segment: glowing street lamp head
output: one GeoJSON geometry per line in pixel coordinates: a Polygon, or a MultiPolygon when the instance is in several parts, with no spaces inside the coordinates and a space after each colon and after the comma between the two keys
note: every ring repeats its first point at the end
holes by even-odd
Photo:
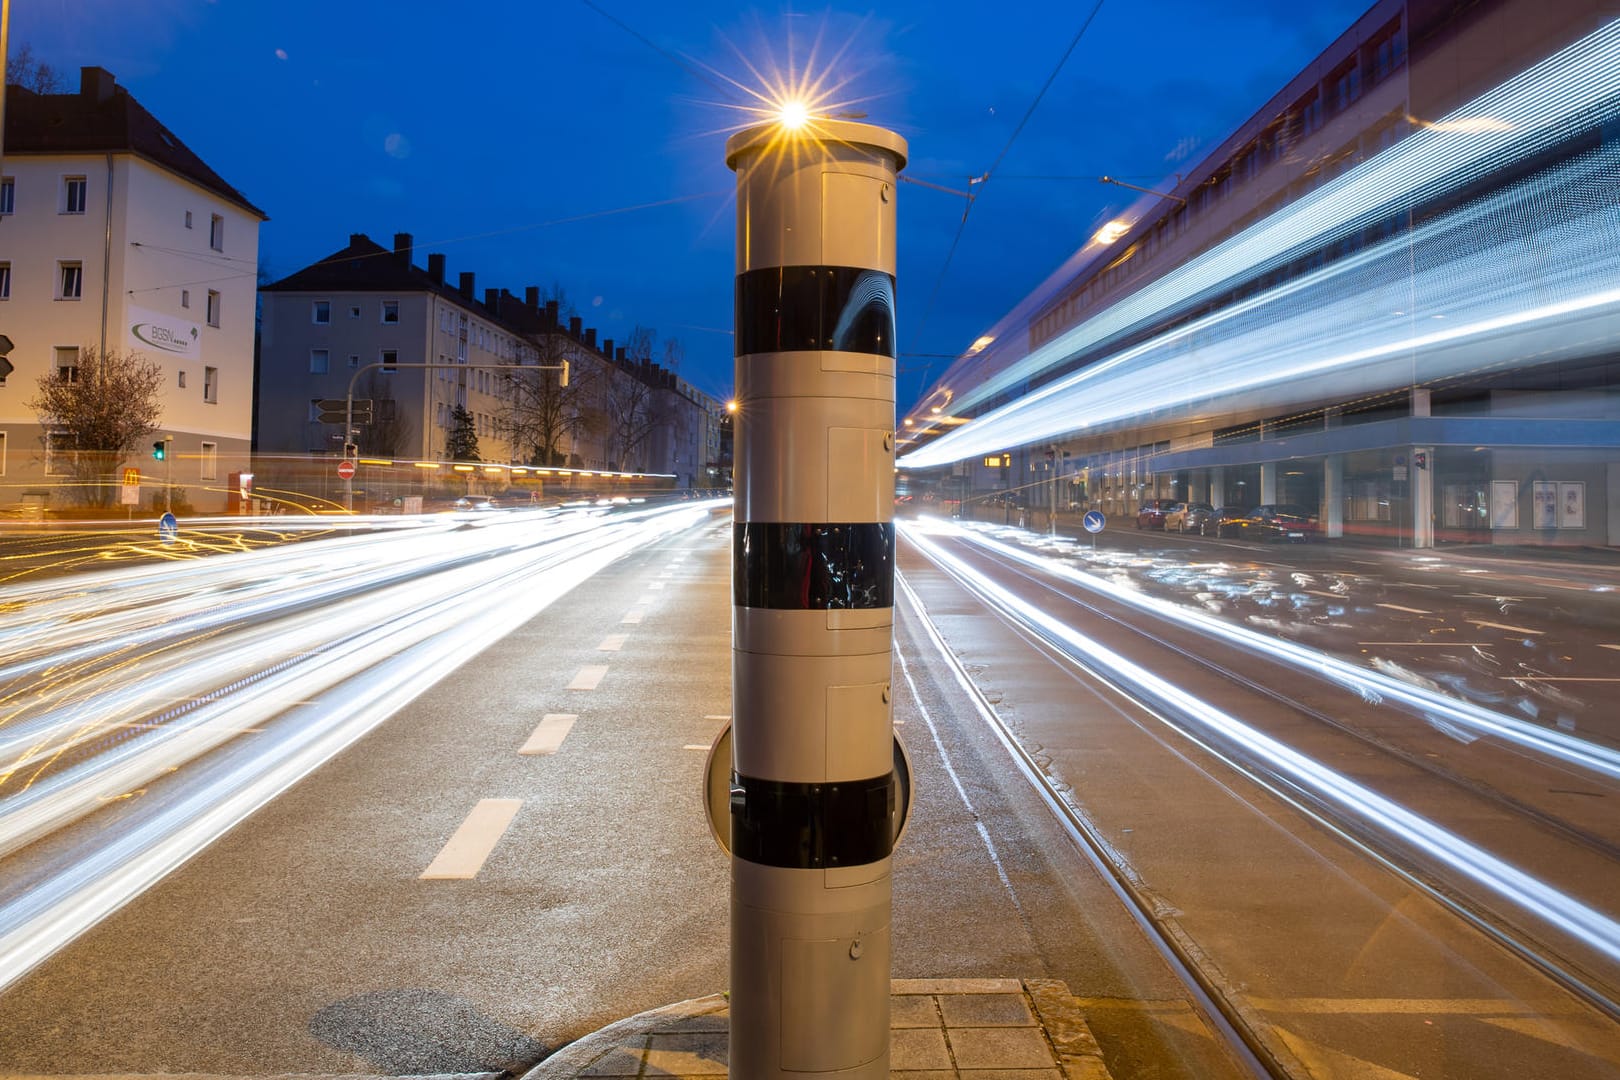
{"type": "Polygon", "coordinates": [[[794,130],[804,127],[811,118],[810,108],[803,100],[793,99],[781,103],[778,108],[778,121],[783,127],[794,130]]]}

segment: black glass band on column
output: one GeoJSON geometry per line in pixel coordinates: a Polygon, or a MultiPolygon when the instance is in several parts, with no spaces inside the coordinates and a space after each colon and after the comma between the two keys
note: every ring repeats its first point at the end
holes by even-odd
{"type": "Polygon", "coordinates": [[[812,784],[758,779],[733,773],[731,788],[731,847],[734,856],[762,865],[798,869],[811,869],[867,865],[892,855],[899,798],[899,783],[895,772],[872,778],[812,784]]]}
{"type": "Polygon", "coordinates": [[[733,591],[735,606],[787,610],[871,609],[893,607],[894,531],[893,523],[821,524],[734,522],[733,591]]]}
{"type": "Polygon", "coordinates": [[[736,277],[736,356],[767,352],[815,350],[844,351],[895,357],[895,277],[874,269],[828,266],[797,266],[754,269],[736,277]]]}

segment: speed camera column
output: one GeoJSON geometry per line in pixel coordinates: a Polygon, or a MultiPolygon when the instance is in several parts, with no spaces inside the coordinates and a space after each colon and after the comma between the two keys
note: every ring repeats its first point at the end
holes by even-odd
{"type": "Polygon", "coordinates": [[[908,147],[897,134],[867,124],[812,119],[759,125],[732,136],[725,151],[737,178],[735,529],[733,555],[733,664],[730,1073],[753,1080],[827,1074],[881,1080],[889,1073],[890,859],[902,811],[890,706],[894,555],[895,187],[908,147]]]}

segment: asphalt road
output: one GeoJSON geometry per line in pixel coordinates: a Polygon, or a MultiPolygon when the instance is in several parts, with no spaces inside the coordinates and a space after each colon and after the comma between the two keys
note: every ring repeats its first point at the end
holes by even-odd
{"type": "MultiPolygon", "coordinates": [[[[707,527],[662,540],[611,566],[441,681],[388,721],[0,994],[0,1071],[11,1074],[206,1073],[227,1075],[468,1073],[520,1067],[623,1015],[723,990],[727,981],[727,867],[706,826],[699,799],[705,751],[729,713],[730,526],[719,518],[707,527]],[[480,813],[510,818],[469,879],[424,878],[455,834],[480,813]],[[520,753],[530,742],[555,744],[554,752],[520,753]]],[[[1061,977],[1092,1000],[1114,1003],[1098,1033],[1131,1076],[1233,1076],[1231,1065],[1151,946],[1021,778],[936,655],[902,613],[896,722],[912,753],[918,790],[909,828],[895,859],[894,977],[1061,977]]],[[[45,858],[99,825],[96,816],[19,854],[45,858]]]]}

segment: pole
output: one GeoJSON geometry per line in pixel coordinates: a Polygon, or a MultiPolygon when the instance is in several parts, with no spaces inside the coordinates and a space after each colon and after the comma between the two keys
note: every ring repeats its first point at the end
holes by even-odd
{"type": "Polygon", "coordinates": [[[842,1080],[886,1080],[889,1074],[891,862],[900,797],[890,703],[894,561],[895,193],[907,143],[885,128],[843,121],[810,120],[798,129],[772,122],[740,131],[727,142],[726,163],[737,172],[736,382],[738,394],[733,572],[733,660],[730,1075],[757,1080],[837,1076],[842,1080]]]}

